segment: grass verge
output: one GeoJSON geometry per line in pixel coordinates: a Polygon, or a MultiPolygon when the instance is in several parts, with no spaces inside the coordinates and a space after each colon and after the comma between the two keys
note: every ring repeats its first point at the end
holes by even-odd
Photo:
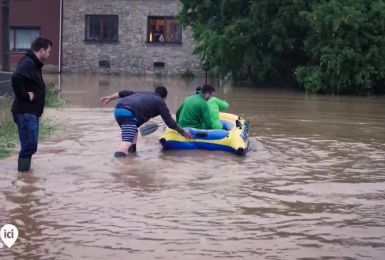
{"type": "MultiPolygon", "coordinates": [[[[9,96],[0,96],[0,159],[9,156],[13,151],[16,147],[18,143],[18,136],[17,127],[13,120],[10,110],[12,104],[13,98],[9,96]]],[[[66,101],[60,98],[60,91],[56,88],[54,84],[48,82],[47,86],[46,99],[46,107],[59,107],[65,105],[66,101]]],[[[48,118],[40,118],[39,139],[41,140],[46,138],[52,134],[59,125],[48,118]]]]}

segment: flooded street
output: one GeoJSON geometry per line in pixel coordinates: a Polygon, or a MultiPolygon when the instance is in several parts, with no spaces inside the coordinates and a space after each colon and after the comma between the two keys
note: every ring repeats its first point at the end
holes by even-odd
{"type": "Polygon", "coordinates": [[[13,224],[19,229],[19,238],[11,249],[4,246],[0,250],[0,259],[144,259],[252,259],[385,259],[385,97],[356,97],[310,96],[292,91],[249,88],[216,83],[217,95],[230,103],[229,113],[239,114],[250,121],[250,152],[244,157],[221,151],[163,151],[158,141],[163,129],[145,137],[139,137],[137,154],[124,159],[112,158],[120,139],[120,132],[112,113],[113,105],[101,108],[98,103],[99,97],[126,88],[137,90],[151,90],[155,84],[163,83],[170,91],[166,101],[173,115],[184,97],[191,94],[204,79],[183,80],[179,78],[134,77],[93,75],[62,75],[60,79],[48,74],[46,81],[60,82],[62,96],[73,105],[67,107],[46,110],[45,114],[59,124],[59,129],[50,137],[40,144],[32,164],[32,172],[20,175],[16,170],[17,154],[0,161],[0,227],[6,223],[13,224]]]}

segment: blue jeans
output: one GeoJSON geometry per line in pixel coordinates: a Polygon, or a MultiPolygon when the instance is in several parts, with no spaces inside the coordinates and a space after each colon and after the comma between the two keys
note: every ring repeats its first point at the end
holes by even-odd
{"type": "Polygon", "coordinates": [[[39,118],[34,114],[28,113],[23,114],[17,114],[15,119],[17,125],[19,137],[21,148],[19,154],[19,158],[31,158],[33,154],[37,151],[38,142],[39,128],[39,118]]]}

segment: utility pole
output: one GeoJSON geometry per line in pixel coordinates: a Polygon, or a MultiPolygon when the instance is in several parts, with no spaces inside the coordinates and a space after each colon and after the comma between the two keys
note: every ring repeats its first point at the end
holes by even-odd
{"type": "Polygon", "coordinates": [[[204,61],[203,60],[202,67],[202,68],[205,72],[205,84],[208,84],[208,70],[210,69],[210,65],[207,59],[204,61]]]}
{"type": "Polygon", "coordinates": [[[1,30],[2,48],[1,52],[2,64],[2,70],[4,71],[8,71],[10,70],[9,63],[9,0],[0,0],[1,6],[1,16],[2,26],[1,30]]]}

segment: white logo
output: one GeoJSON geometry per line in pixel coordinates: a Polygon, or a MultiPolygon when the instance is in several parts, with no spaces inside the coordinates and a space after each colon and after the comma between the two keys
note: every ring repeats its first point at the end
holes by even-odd
{"type": "MultiPolygon", "coordinates": [[[[0,231],[0,235],[1,239],[5,245],[9,248],[11,248],[14,244],[18,237],[18,230],[14,225],[10,224],[7,224],[3,226],[0,231]]],[[[2,247],[1,245],[0,248],[2,247]]]]}

